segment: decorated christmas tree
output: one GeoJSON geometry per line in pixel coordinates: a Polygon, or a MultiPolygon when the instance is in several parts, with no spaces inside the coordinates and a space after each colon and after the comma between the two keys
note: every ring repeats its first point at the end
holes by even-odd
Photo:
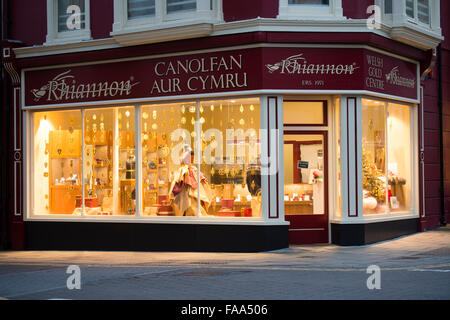
{"type": "Polygon", "coordinates": [[[370,153],[363,146],[363,152],[362,156],[363,164],[363,189],[367,191],[371,196],[380,201],[385,200],[385,196],[386,188],[385,184],[380,178],[384,177],[384,175],[376,166],[372,158],[370,153]]]}

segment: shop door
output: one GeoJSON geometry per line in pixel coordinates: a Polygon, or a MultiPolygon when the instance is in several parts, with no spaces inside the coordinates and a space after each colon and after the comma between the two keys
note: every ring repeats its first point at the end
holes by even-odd
{"type": "Polygon", "coordinates": [[[284,137],[284,194],[285,216],[286,220],[290,222],[289,233],[289,240],[291,244],[299,244],[328,243],[328,188],[327,165],[327,133],[322,131],[315,132],[285,132],[284,137]]]}

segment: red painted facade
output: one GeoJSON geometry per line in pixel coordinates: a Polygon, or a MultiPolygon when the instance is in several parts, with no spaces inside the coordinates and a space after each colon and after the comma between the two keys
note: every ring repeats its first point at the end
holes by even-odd
{"type": "MultiPolygon", "coordinates": [[[[295,44],[351,44],[366,45],[385,50],[407,58],[419,61],[421,73],[429,66],[431,53],[367,32],[345,33],[295,32],[249,32],[221,36],[147,45],[53,55],[12,60],[18,73],[24,68],[58,65],[171,53],[185,51],[185,47],[207,50],[221,47],[264,43],[295,44]]],[[[424,182],[426,216],[422,219],[421,230],[438,228],[444,220],[442,215],[444,211],[446,221],[450,221],[450,29],[448,18],[450,14],[450,5],[448,1],[441,1],[441,27],[445,38],[437,52],[436,63],[431,74],[422,82],[424,99],[423,105],[424,151],[424,182]]],[[[21,161],[22,153],[16,150],[17,144],[22,145],[22,140],[15,141],[13,136],[21,137],[21,120],[14,117],[14,107],[20,108],[14,89],[18,86],[11,80],[4,66],[2,71],[6,80],[2,84],[2,135],[1,150],[9,150],[1,163],[1,247],[19,249],[24,247],[24,228],[23,217],[14,215],[22,201],[12,202],[14,192],[23,195],[22,182],[19,189],[13,187],[14,169],[22,172],[21,161]],[[13,132],[12,122],[14,118],[18,127],[17,132],[13,132]]],[[[47,31],[47,0],[28,1],[24,0],[2,1],[4,16],[2,28],[2,48],[14,46],[28,47],[45,44],[47,31]]],[[[261,73],[269,71],[258,69],[263,65],[276,63],[282,58],[297,54],[297,50],[290,48],[283,51],[255,49],[242,51],[243,56],[249,55],[244,68],[238,72],[248,75],[246,90],[255,89],[300,89],[288,87],[293,83],[283,80],[280,75],[271,82],[250,76],[256,72],[261,73]],[[251,50],[256,50],[256,58],[250,59],[251,50]]],[[[279,1],[263,0],[240,1],[226,0],[223,4],[223,16],[225,22],[253,19],[258,17],[277,18],[279,1]]],[[[90,4],[92,40],[111,38],[113,19],[113,0],[92,0],[90,4]]],[[[367,18],[366,9],[374,0],[356,1],[342,0],[344,16],[354,19],[367,18]]],[[[360,74],[355,78],[350,78],[343,82],[331,79],[328,89],[345,90],[367,90],[363,85],[368,74],[360,74]]],[[[50,79],[68,69],[44,70],[35,79],[26,77],[25,87],[39,88],[43,79],[50,79]]],[[[362,66],[367,63],[362,50],[356,50],[351,54],[333,54],[331,59],[344,58],[348,60],[344,64],[356,63],[362,66]]],[[[80,67],[71,74],[79,73],[80,81],[93,81],[99,76],[97,68],[92,74],[80,67]]],[[[129,67],[125,62],[121,68],[103,72],[101,75],[112,78],[118,74],[124,75],[129,67]]],[[[28,106],[45,104],[35,100],[31,93],[26,91],[24,105],[28,106]]],[[[412,99],[416,99],[417,85],[413,88],[396,94],[412,99]]],[[[404,63],[404,71],[414,77],[414,64],[404,63]]],[[[130,98],[142,98],[149,95],[143,88],[142,90],[130,98]]],[[[139,70],[139,62],[135,62],[135,70],[139,70]]],[[[399,89],[390,87],[389,93],[399,89]]],[[[144,82],[136,76],[135,82],[144,82]]],[[[169,62],[172,58],[157,61],[169,62]]],[[[11,60],[3,59],[3,65],[11,60]]],[[[143,70],[141,78],[146,78],[143,70]]],[[[64,103],[74,102],[64,99],[64,103]]],[[[321,61],[327,57],[324,53],[321,61]]],[[[233,55],[240,55],[237,50],[233,55]]],[[[189,79],[181,79],[185,83],[189,79]]],[[[204,56],[211,57],[211,53],[204,56]]],[[[128,80],[129,76],[122,79],[128,80]]]]}

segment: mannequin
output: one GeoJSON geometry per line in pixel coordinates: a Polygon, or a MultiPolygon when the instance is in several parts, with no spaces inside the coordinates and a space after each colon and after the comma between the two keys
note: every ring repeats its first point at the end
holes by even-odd
{"type": "Polygon", "coordinates": [[[200,172],[198,175],[198,168],[193,164],[194,156],[194,152],[188,149],[181,157],[181,166],[174,174],[174,178],[169,189],[169,196],[173,201],[173,206],[176,216],[197,216],[198,198],[200,192],[200,214],[206,216],[212,199],[210,187],[206,177],[200,172]],[[198,178],[200,178],[200,184],[198,178]]]}

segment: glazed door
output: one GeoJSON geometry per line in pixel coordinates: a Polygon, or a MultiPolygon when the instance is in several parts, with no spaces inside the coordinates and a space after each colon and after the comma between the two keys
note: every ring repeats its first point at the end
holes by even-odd
{"type": "Polygon", "coordinates": [[[285,132],[284,137],[284,196],[285,216],[286,220],[290,222],[289,233],[289,239],[291,244],[299,244],[328,243],[328,187],[327,164],[327,136],[326,132],[320,131],[315,132],[285,132]]]}

